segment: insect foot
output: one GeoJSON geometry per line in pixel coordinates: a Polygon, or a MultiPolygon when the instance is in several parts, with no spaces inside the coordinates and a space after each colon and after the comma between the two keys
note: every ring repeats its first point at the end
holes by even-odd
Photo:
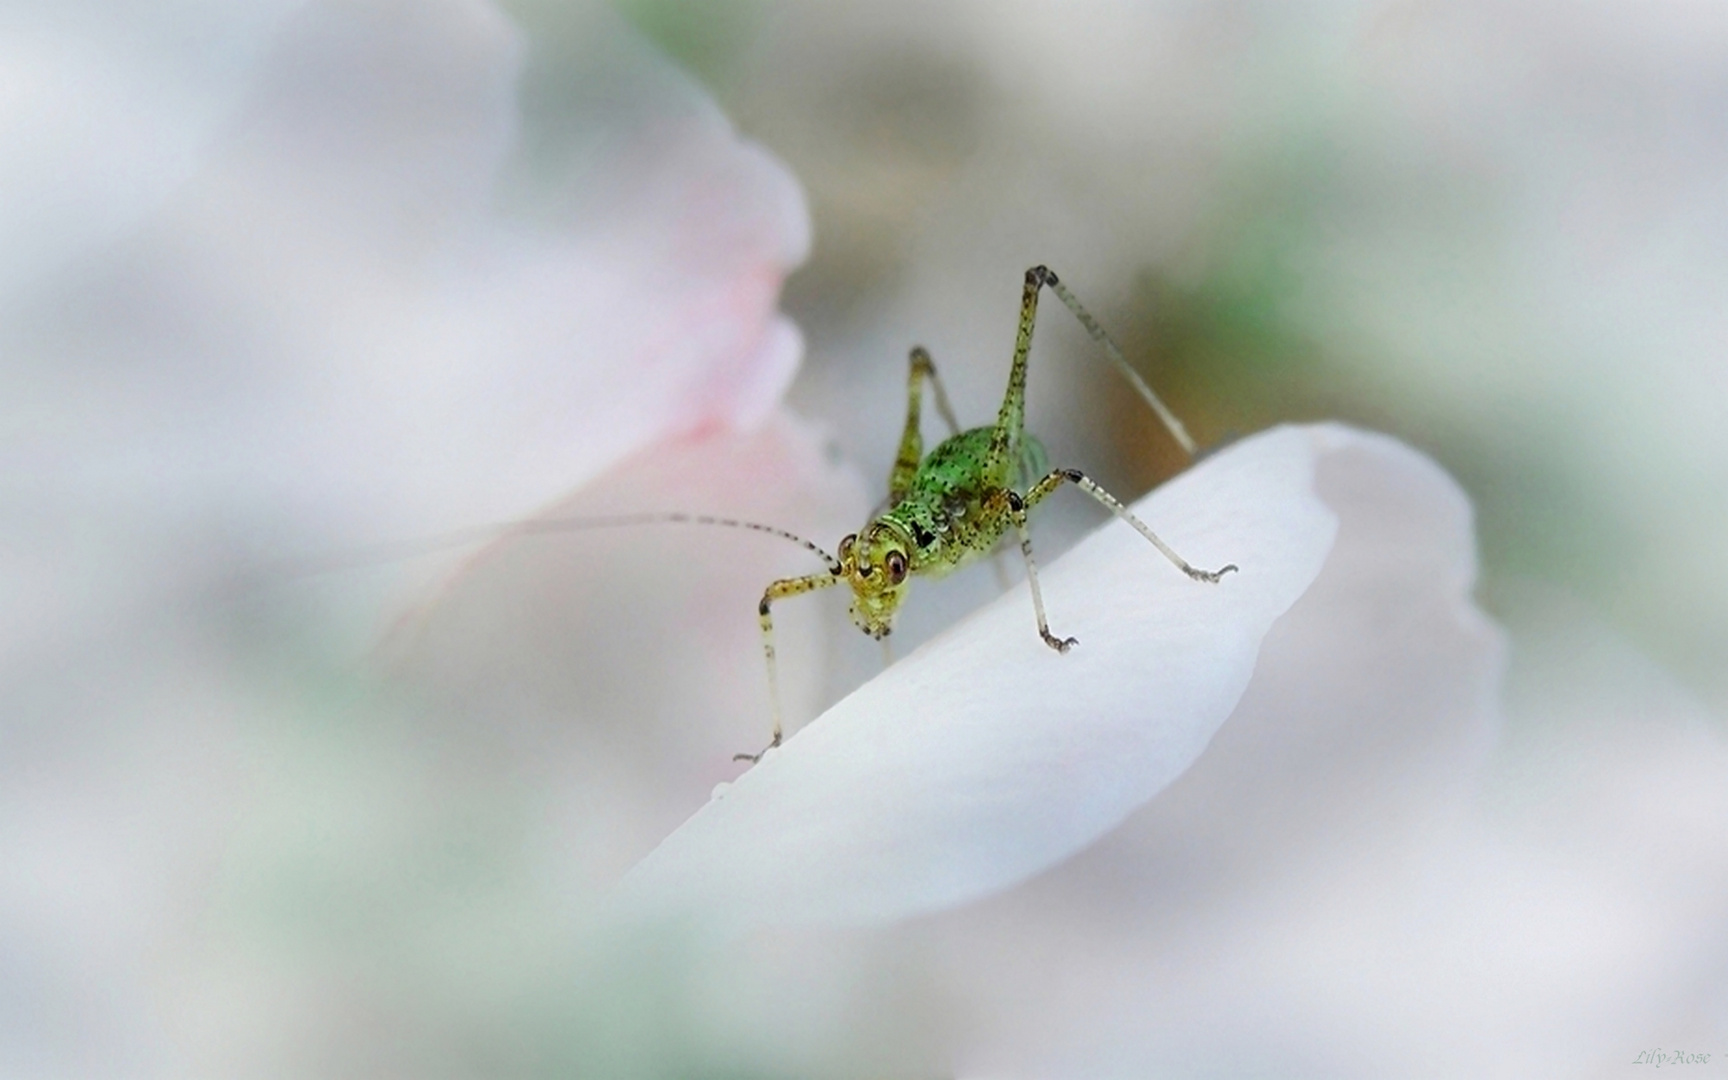
{"type": "Polygon", "coordinates": [[[1045,643],[1059,653],[1065,654],[1074,646],[1078,644],[1077,638],[1060,638],[1046,630],[1041,630],[1041,634],[1045,643]]]}
{"type": "Polygon", "coordinates": [[[1190,567],[1184,567],[1186,573],[1194,580],[1215,583],[1219,582],[1223,576],[1231,572],[1239,572],[1239,567],[1234,564],[1229,564],[1215,571],[1205,571],[1190,567]]]}
{"type": "Polygon", "coordinates": [[[782,739],[780,733],[776,731],[769,745],[762,750],[754,754],[746,753],[737,753],[733,755],[733,761],[747,761],[753,764],[759,763],[766,754],[781,745],[782,739]]]}

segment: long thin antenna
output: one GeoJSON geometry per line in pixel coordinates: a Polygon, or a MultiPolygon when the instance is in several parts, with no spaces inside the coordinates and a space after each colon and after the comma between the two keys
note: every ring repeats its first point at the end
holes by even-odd
{"type": "Polygon", "coordinates": [[[788,530],[760,523],[736,519],[677,512],[650,512],[614,516],[555,519],[531,519],[522,523],[518,531],[530,533],[552,533],[584,529],[635,526],[655,524],[680,524],[727,527],[748,530],[778,537],[800,545],[823,560],[830,572],[838,576],[844,572],[840,561],[817,544],[788,530]]]}
{"type": "Polygon", "coordinates": [[[308,576],[391,563],[485,541],[520,535],[540,535],[596,529],[664,524],[715,526],[742,529],[770,535],[798,544],[822,559],[832,575],[843,574],[842,564],[820,546],[792,532],[766,524],[709,515],[674,512],[647,512],[621,515],[535,519],[475,526],[411,540],[384,543],[279,563],[270,569],[271,576],[308,576]]]}

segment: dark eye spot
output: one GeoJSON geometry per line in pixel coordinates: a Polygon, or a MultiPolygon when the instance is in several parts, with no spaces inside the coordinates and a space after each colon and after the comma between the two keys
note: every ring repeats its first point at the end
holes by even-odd
{"type": "Polygon", "coordinates": [[[898,551],[891,551],[886,556],[885,563],[890,582],[896,584],[900,583],[905,578],[907,566],[904,555],[898,551]]]}

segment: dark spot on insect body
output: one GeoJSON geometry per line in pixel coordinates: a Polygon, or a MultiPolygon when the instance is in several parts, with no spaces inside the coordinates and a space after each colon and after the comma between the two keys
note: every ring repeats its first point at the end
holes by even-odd
{"type": "Polygon", "coordinates": [[[769,616],[770,612],[770,600],[765,596],[759,603],[759,615],[763,617],[769,616]]]}
{"type": "Polygon", "coordinates": [[[936,540],[935,535],[915,521],[912,525],[914,539],[919,548],[927,548],[936,540]]]}
{"type": "Polygon", "coordinates": [[[1081,483],[1085,478],[1084,474],[1079,470],[1075,469],[1067,469],[1063,471],[1064,476],[1071,482],[1077,484],[1081,483]]]}
{"type": "Polygon", "coordinates": [[[1009,490],[1007,493],[1007,499],[1011,510],[1018,513],[1024,509],[1024,499],[1016,492],[1009,490]]]}

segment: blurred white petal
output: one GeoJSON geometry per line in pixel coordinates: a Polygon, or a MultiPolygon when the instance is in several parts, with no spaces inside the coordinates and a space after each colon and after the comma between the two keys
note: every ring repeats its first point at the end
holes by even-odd
{"type": "Polygon", "coordinates": [[[422,3],[311,3],[280,26],[227,133],[186,183],[133,233],[15,297],[6,332],[7,463],[37,491],[100,500],[123,493],[183,509],[192,501],[258,524],[245,541],[266,550],[387,538],[522,515],[663,435],[764,417],[797,368],[799,338],[774,312],[782,275],[804,255],[809,230],[796,184],[759,149],[742,144],[710,103],[644,53],[602,10],[588,20],[586,48],[621,70],[617,85],[591,90],[638,95],[631,120],[561,153],[521,146],[515,95],[523,53],[511,26],[479,0],[422,3]]]}
{"type": "Polygon", "coordinates": [[[258,59],[281,20],[304,0],[259,0],[241,5],[214,0],[122,6],[97,0],[21,1],[0,11],[0,197],[0,297],[130,229],[190,177],[240,105],[257,70],[258,59]]]}
{"type": "MultiPolygon", "coordinates": [[[[525,105],[525,71],[545,81],[511,24],[481,0],[335,0],[283,5],[12,5],[0,23],[0,186],[0,354],[0,705],[6,754],[0,764],[0,922],[7,981],[0,1025],[0,1071],[22,1075],[151,1075],[362,1072],[389,1055],[380,1044],[437,1016],[459,978],[414,979],[463,949],[503,957],[502,908],[561,912],[544,923],[568,930],[567,898],[523,883],[565,885],[641,853],[608,833],[578,862],[525,858],[503,817],[558,790],[556,778],[447,771],[395,688],[330,661],[381,620],[391,572],[287,582],[259,569],[271,557],[528,515],[647,446],[766,423],[799,358],[798,334],[774,312],[781,280],[809,243],[803,200],[792,178],[599,6],[586,23],[584,83],[525,105]],[[418,935],[453,903],[428,877],[460,836],[480,836],[483,863],[519,888],[429,945],[418,935]],[[378,1028],[352,1026],[362,1002],[378,1028]]],[[[814,438],[789,436],[707,492],[725,507],[728,483],[755,485],[781,499],[853,497],[814,438]]],[[[711,670],[676,683],[691,698],[720,700],[711,670]]],[[[760,669],[726,658],[725,676],[754,687],[760,669]]],[[[454,557],[423,562],[419,574],[446,574],[454,557]]]]}
{"type": "Polygon", "coordinates": [[[1282,428],[1229,448],[1135,504],[1135,510],[1193,563],[1207,568],[1235,561],[1243,570],[1215,586],[1187,580],[1124,524],[1114,523],[1040,574],[1055,631],[1081,639],[1070,655],[1057,656],[1037,639],[1025,590],[1018,588],[867,684],[770,755],[673,834],[627,877],[618,902],[633,912],[692,911],[749,924],[876,922],[953,906],[1010,886],[1091,843],[1189,767],[1239,701],[1269,627],[1309,587],[1331,548],[1336,521],[1312,488],[1317,461],[1364,438],[1345,429],[1282,428]]]}

